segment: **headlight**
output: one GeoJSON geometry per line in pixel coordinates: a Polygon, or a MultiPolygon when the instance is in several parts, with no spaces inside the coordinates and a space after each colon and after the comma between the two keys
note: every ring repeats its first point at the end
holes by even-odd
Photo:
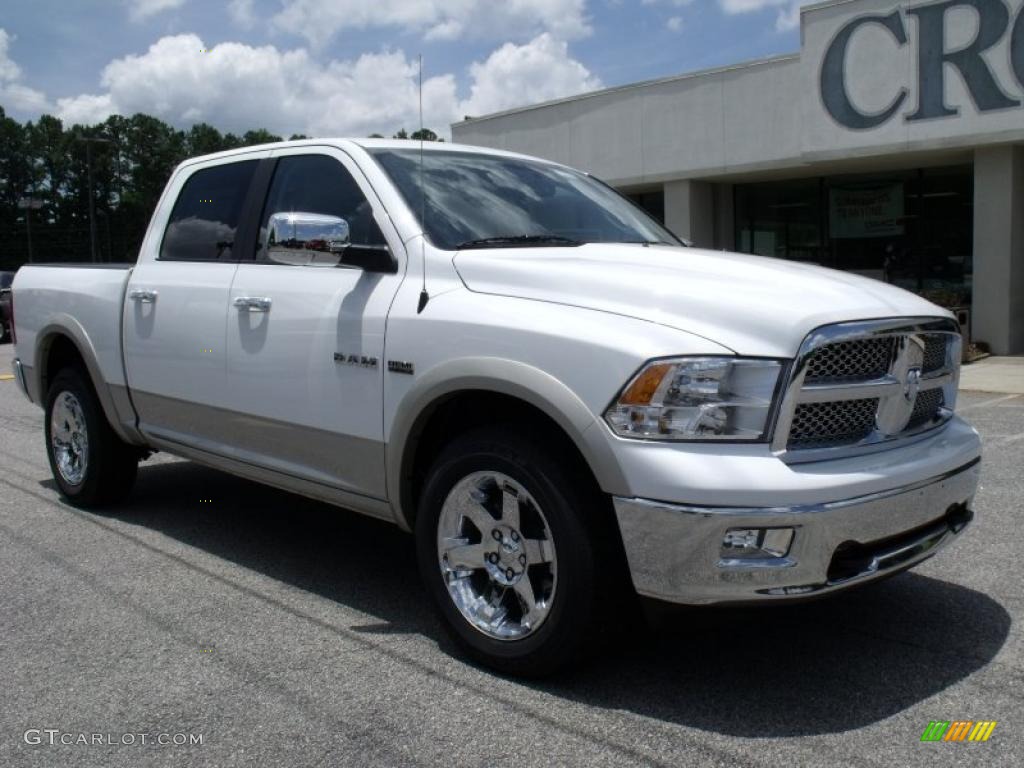
{"type": "Polygon", "coordinates": [[[756,359],[702,357],[652,361],[647,364],[624,389],[604,416],[615,433],[623,437],[669,440],[765,440],[773,398],[782,366],[779,361],[756,359]]]}

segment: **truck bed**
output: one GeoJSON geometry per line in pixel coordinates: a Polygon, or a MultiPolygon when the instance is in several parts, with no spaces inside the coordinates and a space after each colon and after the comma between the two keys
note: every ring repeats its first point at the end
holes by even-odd
{"type": "MultiPolygon", "coordinates": [[[[128,263],[57,263],[25,265],[17,273],[13,285],[17,339],[17,354],[26,370],[33,371],[40,363],[41,350],[36,340],[52,326],[60,326],[86,354],[90,353],[100,368],[98,386],[125,386],[122,350],[122,316],[125,291],[133,265],[128,263]]],[[[33,393],[33,399],[44,400],[45,392],[33,393]]]]}

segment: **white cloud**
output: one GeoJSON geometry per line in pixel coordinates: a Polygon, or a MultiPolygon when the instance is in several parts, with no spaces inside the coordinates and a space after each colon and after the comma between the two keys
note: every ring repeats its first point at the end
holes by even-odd
{"type": "Polygon", "coordinates": [[[492,53],[485,62],[472,64],[470,70],[472,81],[470,97],[459,105],[459,112],[463,115],[476,116],[524,105],[571,95],[600,88],[602,83],[578,61],[569,56],[566,42],[557,40],[549,33],[543,33],[525,45],[507,43],[492,53]]]}
{"type": "Polygon", "coordinates": [[[185,4],[185,0],[124,0],[125,4],[129,7],[130,18],[134,21],[141,21],[150,17],[172,9],[178,8],[185,4]]]}
{"type": "Polygon", "coordinates": [[[350,30],[390,27],[409,32],[422,33],[430,40],[448,40],[466,37],[493,38],[499,36],[527,39],[545,30],[563,39],[574,39],[591,33],[585,10],[585,0],[426,0],[372,0],[283,0],[283,8],[272,20],[281,29],[304,37],[313,45],[322,46],[337,33],[350,30]]]}
{"type": "MultiPolygon", "coordinates": [[[[114,60],[104,68],[101,82],[107,92],[58,100],[58,116],[68,121],[94,122],[114,113],[129,115],[141,111],[180,126],[204,120],[224,130],[243,130],[260,126],[285,135],[298,132],[321,135],[361,134],[412,124],[417,102],[417,65],[399,52],[367,53],[352,61],[331,61],[323,66],[314,61],[303,48],[284,52],[272,46],[254,47],[238,43],[225,43],[201,53],[206,47],[198,35],[188,34],[161,38],[145,53],[114,60]]],[[[433,123],[448,125],[455,100],[455,83],[452,75],[430,78],[424,85],[424,112],[433,123]]]]}
{"type": "Polygon", "coordinates": [[[68,98],[58,98],[56,108],[56,114],[67,124],[80,124],[87,125],[101,122],[117,111],[114,107],[113,101],[110,94],[82,94],[77,96],[68,98]]]}
{"type": "Polygon", "coordinates": [[[256,17],[254,11],[254,0],[230,0],[228,7],[229,14],[234,21],[241,26],[247,29],[254,27],[256,23],[256,17]]]}
{"type": "Polygon", "coordinates": [[[44,93],[35,89],[16,83],[0,85],[0,102],[22,112],[31,113],[41,113],[46,112],[50,109],[50,105],[44,93]]]}
{"type": "Polygon", "coordinates": [[[726,13],[732,15],[760,11],[771,8],[777,9],[776,22],[776,30],[785,31],[799,27],[800,11],[801,6],[809,4],[813,0],[718,0],[719,4],[726,13]]]}
{"type": "Polygon", "coordinates": [[[15,62],[9,58],[8,48],[10,43],[13,38],[2,28],[0,28],[0,83],[5,83],[17,80],[21,77],[21,70],[15,62]]]}
{"type": "MultiPolygon", "coordinates": [[[[645,6],[664,6],[676,11],[691,6],[695,0],[641,0],[641,4],[645,6]]],[[[666,28],[673,33],[678,33],[682,31],[684,27],[684,17],[677,14],[668,17],[665,23],[666,28]]]]}
{"type": "MultiPolygon", "coordinates": [[[[418,127],[418,63],[399,50],[364,54],[355,59],[318,62],[304,49],[282,51],[273,46],[255,47],[239,43],[225,43],[208,50],[198,35],[188,34],[162,37],[144,53],[113,60],[102,73],[103,92],[57,99],[56,114],[67,122],[96,123],[113,114],[149,113],[181,128],[203,120],[223,130],[240,131],[261,126],[279,134],[305,133],[313,136],[363,135],[418,127]]],[[[424,123],[447,136],[449,124],[467,114],[477,115],[599,88],[602,83],[569,54],[567,44],[544,32],[524,45],[505,44],[483,61],[471,64],[469,96],[460,101],[454,74],[444,72],[424,81],[424,123]]]]}
{"type": "Polygon", "coordinates": [[[0,28],[0,104],[16,110],[32,113],[45,112],[49,107],[45,94],[29,87],[20,82],[22,73],[20,67],[9,57],[8,48],[14,37],[8,34],[5,29],[0,28]]]}

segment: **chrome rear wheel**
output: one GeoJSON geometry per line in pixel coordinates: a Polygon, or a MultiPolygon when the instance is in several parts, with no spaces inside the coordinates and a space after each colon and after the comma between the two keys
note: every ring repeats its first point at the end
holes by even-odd
{"type": "Polygon", "coordinates": [[[89,459],[89,445],[87,423],[81,404],[76,396],[70,391],[64,390],[57,395],[51,411],[50,422],[50,432],[51,446],[57,470],[67,483],[74,486],[81,485],[86,475],[89,459]]]}
{"type": "Polygon", "coordinates": [[[107,420],[95,391],[85,372],[73,367],[67,367],[58,371],[48,387],[44,425],[47,453],[52,473],[60,491],[70,503],[83,508],[95,508],[125,498],[135,480],[140,453],[139,449],[120,440],[107,420]]]}

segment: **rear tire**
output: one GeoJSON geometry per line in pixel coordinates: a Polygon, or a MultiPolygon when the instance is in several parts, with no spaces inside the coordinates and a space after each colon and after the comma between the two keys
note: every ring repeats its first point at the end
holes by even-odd
{"type": "Polygon", "coordinates": [[[100,507],[121,500],[130,492],[136,478],[139,452],[119,438],[110,426],[89,380],[77,368],[64,368],[55,376],[47,394],[44,424],[48,458],[54,479],[67,500],[74,505],[85,508],[100,507]]]}
{"type": "Polygon", "coordinates": [[[511,427],[489,427],[455,438],[442,452],[429,471],[419,505],[416,527],[418,559],[422,578],[446,626],[460,647],[475,661],[502,672],[527,677],[545,676],[575,663],[600,644],[603,623],[614,616],[619,585],[610,583],[620,574],[607,543],[608,529],[597,505],[608,503],[591,481],[568,468],[564,456],[558,456],[550,441],[543,441],[511,427]]]}

